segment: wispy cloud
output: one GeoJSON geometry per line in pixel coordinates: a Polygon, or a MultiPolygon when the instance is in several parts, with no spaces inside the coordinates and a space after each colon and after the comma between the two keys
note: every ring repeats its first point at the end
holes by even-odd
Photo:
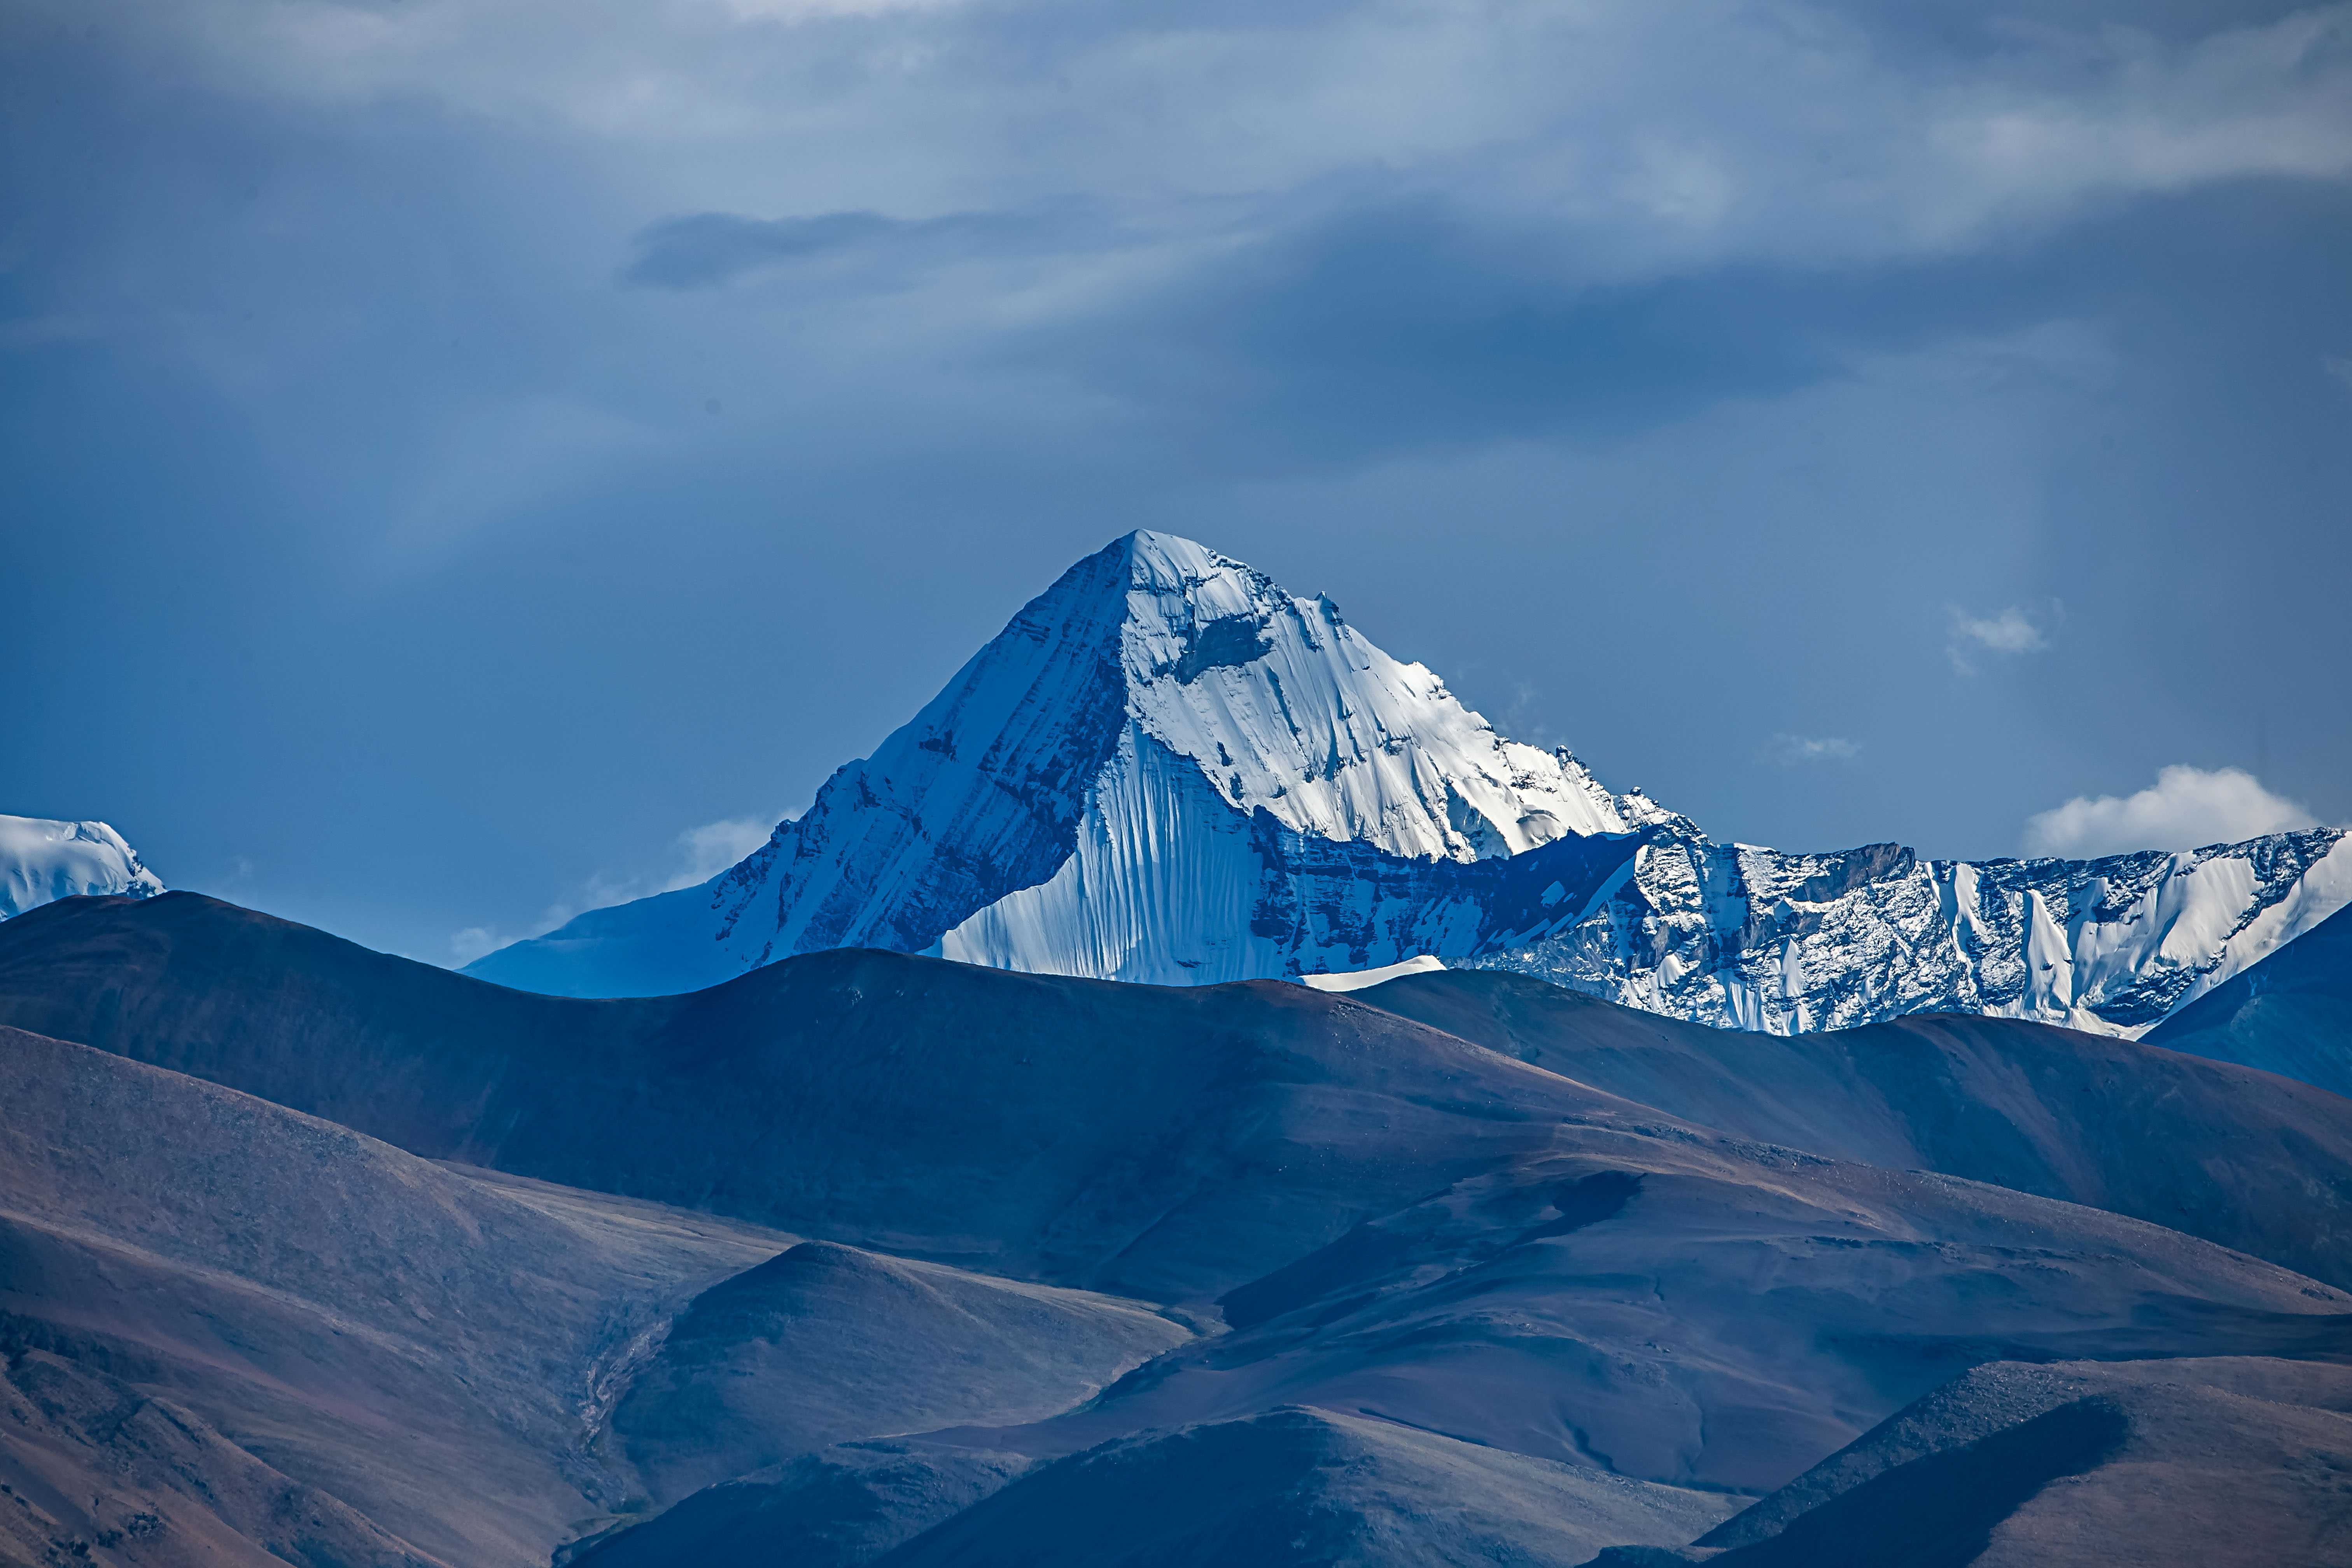
{"type": "Polygon", "coordinates": [[[679,835],[675,848],[677,858],[668,879],[659,890],[670,890],[701,884],[746,858],[770,838],[776,818],[766,815],[746,817],[721,820],[688,829],[679,835]]]}
{"type": "Polygon", "coordinates": [[[485,926],[474,926],[453,932],[448,940],[452,966],[461,968],[517,939],[485,926]]]}
{"type": "Polygon", "coordinates": [[[692,289],[717,285],[760,266],[853,247],[882,237],[900,236],[927,226],[898,223],[870,212],[844,212],[808,217],[763,220],[729,213],[706,213],[668,220],[650,226],[636,237],[636,255],[622,274],[624,283],[673,289],[692,289]]]}
{"type": "Polygon", "coordinates": [[[2252,773],[2231,766],[2210,771],[2177,763],[2161,769],[2155,785],[2127,796],[2078,796],[2029,819],[2022,840],[2026,855],[2084,858],[2149,849],[2179,850],[2315,826],[2317,822],[2304,805],[2269,792],[2252,773]]]}
{"type": "Polygon", "coordinates": [[[1972,676],[1986,658],[2011,659],[2048,650],[2053,644],[2063,616],[2063,605],[2054,598],[2031,609],[2012,605],[1989,616],[1979,616],[1957,605],[1948,608],[1947,655],[1957,673],[1972,676]]]}
{"type": "Polygon", "coordinates": [[[1765,752],[1770,760],[1785,765],[1851,761],[1858,757],[1864,748],[1860,742],[1843,737],[1810,737],[1783,732],[1775,735],[1765,752]]]}
{"type": "Polygon", "coordinates": [[[961,0],[717,0],[739,19],[788,24],[839,17],[875,16],[896,11],[916,11],[942,8],[958,4],[961,0]]]}
{"type": "Polygon", "coordinates": [[[772,831],[772,817],[751,816],[717,821],[683,830],[677,837],[662,868],[641,876],[615,879],[601,872],[578,884],[546,908],[530,931],[509,931],[491,926],[472,926],[451,933],[449,944],[454,963],[460,967],[509,943],[558,928],[588,910],[701,884],[731,867],[765,843],[772,831]]]}

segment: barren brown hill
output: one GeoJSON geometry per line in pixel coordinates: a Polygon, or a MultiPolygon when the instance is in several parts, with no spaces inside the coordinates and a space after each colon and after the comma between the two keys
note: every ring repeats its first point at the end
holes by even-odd
{"type": "Polygon", "coordinates": [[[1328,1240],[1349,1224],[1507,1156],[1543,1147],[1561,1116],[1626,1115],[1625,1101],[1736,1136],[1885,1166],[1940,1171],[2145,1219],[2352,1285],[2352,1100],[2253,1069],[2025,1023],[1936,1016],[1795,1039],[1716,1030],[1621,1008],[1521,976],[1462,973],[1408,977],[1347,999],[1276,983],[1171,989],[1025,975],[862,950],[807,954],[689,996],[590,1002],[511,992],[192,893],[147,900],[71,899],[0,925],[0,1023],[86,1042],[352,1125],[415,1152],[727,1213],[787,1228],[1031,1277],[1174,1300],[1211,1297],[1328,1240]]]}

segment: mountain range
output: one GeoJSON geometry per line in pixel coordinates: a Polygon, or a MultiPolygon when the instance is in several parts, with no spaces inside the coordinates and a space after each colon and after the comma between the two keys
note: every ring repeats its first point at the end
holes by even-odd
{"type": "Polygon", "coordinates": [[[1692,1022],[1792,1036],[1926,1012],[1973,1012],[2133,1037],[2352,903],[2352,853],[2340,828],[2094,860],[1931,861],[1893,843],[1816,855],[1722,844],[1639,791],[1611,793],[1574,754],[1512,742],[1460,703],[1433,672],[1382,653],[1324,598],[1300,599],[1240,563],[1178,537],[1137,531],[1079,563],[1030,604],[872,757],[844,765],[753,854],[705,884],[583,914],[553,932],[486,954],[467,973],[524,989],[583,997],[698,989],[786,956],[849,945],[929,954],[1023,972],[1179,984],[1363,972],[1418,959],[1538,976],[1591,994],[1692,1022]]]}
{"type": "Polygon", "coordinates": [[[1636,790],[1612,794],[1573,754],[1516,744],[1339,616],[1187,541],[1136,533],[1074,567],[871,758],[845,767],[759,851],[705,886],[594,912],[457,973],[159,882],[104,824],[0,820],[0,1568],[2335,1568],[2352,1560],[2352,918],[2335,829],[2098,861],[1927,862],[1894,845],[1810,857],[1718,843],[1636,790]]]}
{"type": "Polygon", "coordinates": [[[813,952],[688,995],[606,1001],[527,994],[400,959],[195,894],[59,900],[0,926],[0,1557],[29,1563],[577,1564],[1294,1563],[1738,1562],[2338,1563],[2352,1531],[2352,1100],[2249,1068],[2029,1022],[1937,1015],[1786,1038],[1661,1018],[1508,972],[1416,973],[1344,994],[1266,981],[1171,988],[1005,971],[872,949],[813,952]]]}

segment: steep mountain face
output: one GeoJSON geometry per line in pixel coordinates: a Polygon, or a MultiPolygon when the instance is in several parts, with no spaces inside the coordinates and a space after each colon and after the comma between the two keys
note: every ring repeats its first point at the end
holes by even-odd
{"type": "Polygon", "coordinates": [[[1653,1012],[1736,1028],[1789,1035],[1930,1011],[1977,1012],[2132,1037],[2352,902],[2352,853],[2336,829],[2095,861],[1928,861],[1895,844],[1813,856],[1720,843],[1636,791],[1612,795],[1576,757],[1507,742],[1423,667],[1391,659],[1322,600],[1296,597],[1241,563],[1179,538],[1136,532],[1080,563],[1030,605],[914,721],[826,782],[809,811],[709,884],[602,910],[479,960],[467,973],[520,988],[582,996],[650,994],[701,987],[796,952],[865,945],[1029,972],[1175,984],[1344,973],[1432,955],[1451,965],[1513,970],[1653,1012]]]}
{"type": "Polygon", "coordinates": [[[826,782],[808,812],[710,884],[584,915],[548,936],[488,955],[467,972],[503,984],[565,994],[607,995],[692,990],[793,953],[854,945],[924,952],[1031,971],[1172,983],[1280,975],[1286,970],[1246,929],[1259,879],[1250,826],[1258,811],[1279,829],[1417,862],[1505,857],[1571,835],[1622,832],[1629,816],[1573,758],[1506,742],[1422,666],[1396,661],[1355,633],[1328,600],[1296,598],[1248,567],[1181,539],[1139,531],[1079,563],[1024,609],[912,721],[826,782]]]}
{"type": "Polygon", "coordinates": [[[152,896],[164,891],[163,882],[142,864],[136,853],[115,829],[101,821],[72,822],[0,815],[0,920],[60,898],[86,895],[152,896]]]}

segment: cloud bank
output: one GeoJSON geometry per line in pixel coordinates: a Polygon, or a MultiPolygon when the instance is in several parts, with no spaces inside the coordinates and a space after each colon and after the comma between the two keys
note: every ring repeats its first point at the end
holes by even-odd
{"type": "Polygon", "coordinates": [[[2320,826],[2304,805],[2271,793],[2251,773],[2232,766],[2209,771],[2178,763],[2161,769],[2156,784],[2128,796],[2076,797],[2029,819],[2022,846],[2027,856],[2084,859],[2148,849],[2182,850],[2320,826]]]}

